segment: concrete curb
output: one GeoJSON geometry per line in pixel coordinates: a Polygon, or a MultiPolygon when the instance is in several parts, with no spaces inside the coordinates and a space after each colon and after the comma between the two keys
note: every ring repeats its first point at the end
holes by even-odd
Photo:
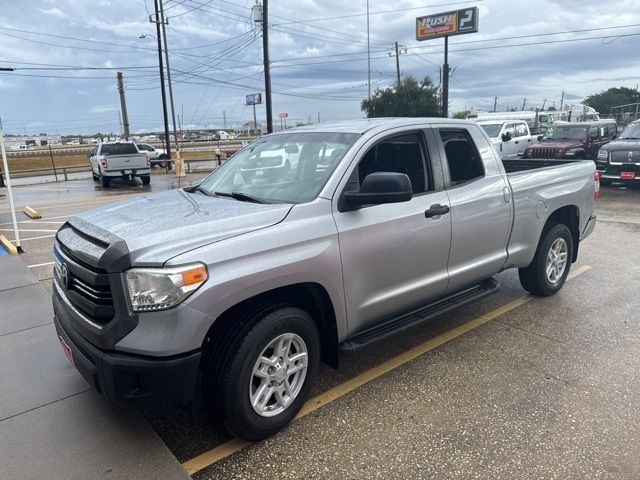
{"type": "Polygon", "coordinates": [[[40,213],[36,210],[29,206],[25,206],[23,210],[23,211],[26,215],[32,219],[40,219],[42,218],[40,213]]]}

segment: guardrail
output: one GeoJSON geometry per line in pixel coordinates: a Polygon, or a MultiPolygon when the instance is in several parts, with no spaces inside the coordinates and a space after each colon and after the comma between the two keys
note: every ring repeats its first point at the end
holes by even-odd
{"type": "MultiPolygon", "coordinates": [[[[87,164],[81,165],[73,165],[53,168],[51,167],[32,169],[28,169],[11,171],[11,178],[21,178],[53,175],[56,182],[61,181],[69,181],[69,173],[89,172],[91,167],[87,164]]],[[[213,162],[219,163],[216,158],[198,158],[185,160],[184,161],[186,173],[191,173],[197,170],[191,166],[192,163],[213,162]]],[[[0,169],[0,187],[4,186],[4,182],[6,178],[4,170],[0,169]]],[[[220,160],[220,164],[225,162],[226,158],[220,160]]],[[[219,166],[215,164],[214,168],[219,166]]]]}

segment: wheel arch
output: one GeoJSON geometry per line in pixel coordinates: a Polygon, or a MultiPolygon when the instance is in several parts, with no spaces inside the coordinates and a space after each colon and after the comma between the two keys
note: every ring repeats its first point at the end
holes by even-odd
{"type": "Polygon", "coordinates": [[[243,300],[227,309],[217,318],[209,329],[202,344],[203,360],[201,365],[207,365],[210,357],[216,348],[216,343],[228,338],[232,330],[244,328],[246,324],[239,325],[234,321],[252,311],[262,311],[270,305],[276,306],[280,305],[295,306],[308,312],[312,317],[317,325],[321,341],[321,361],[334,368],[338,367],[339,359],[338,336],[336,316],[331,299],[326,289],[318,283],[308,282],[288,285],[272,289],[243,300]]]}
{"type": "Polygon", "coordinates": [[[568,205],[559,208],[553,212],[551,214],[547,219],[543,228],[540,238],[541,239],[551,224],[560,223],[566,225],[569,229],[571,233],[573,241],[573,246],[572,263],[574,263],[577,259],[580,234],[579,229],[580,212],[578,207],[575,205],[568,205]]]}

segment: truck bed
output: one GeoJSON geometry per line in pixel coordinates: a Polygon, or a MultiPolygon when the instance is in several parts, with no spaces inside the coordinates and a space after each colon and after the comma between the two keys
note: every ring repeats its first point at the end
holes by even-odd
{"type": "Polygon", "coordinates": [[[502,160],[506,173],[515,173],[530,170],[545,168],[569,164],[585,160],[555,159],[507,159],[503,158],[502,160]]]}

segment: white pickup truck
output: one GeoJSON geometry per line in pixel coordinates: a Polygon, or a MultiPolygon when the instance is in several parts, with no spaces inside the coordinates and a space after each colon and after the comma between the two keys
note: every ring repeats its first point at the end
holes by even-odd
{"type": "Polygon", "coordinates": [[[103,187],[108,187],[112,178],[123,178],[132,181],[135,177],[139,177],[144,185],[149,185],[150,181],[150,166],[148,156],[144,153],[140,153],[133,142],[113,142],[111,143],[102,143],[97,145],[92,152],[88,154],[90,161],[93,179],[100,182],[103,187]]]}
{"type": "Polygon", "coordinates": [[[477,122],[488,135],[499,153],[501,157],[510,156],[514,156],[524,151],[528,146],[538,142],[532,136],[526,121],[522,120],[489,120],[477,122]]]}
{"type": "Polygon", "coordinates": [[[158,165],[163,168],[167,166],[171,169],[171,162],[169,158],[165,149],[160,148],[156,148],[148,144],[144,143],[136,143],[135,145],[140,153],[145,153],[149,159],[150,167],[152,168],[158,165]]]}

